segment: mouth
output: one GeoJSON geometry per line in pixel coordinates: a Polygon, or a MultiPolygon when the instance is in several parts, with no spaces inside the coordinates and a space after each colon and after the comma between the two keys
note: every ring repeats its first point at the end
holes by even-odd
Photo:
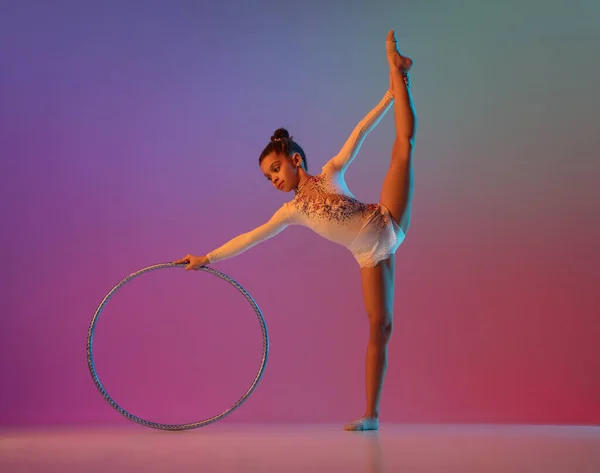
{"type": "Polygon", "coordinates": [[[279,183],[277,187],[279,187],[277,188],[281,190],[283,186],[284,182],[283,180],[280,184],[279,183]]]}

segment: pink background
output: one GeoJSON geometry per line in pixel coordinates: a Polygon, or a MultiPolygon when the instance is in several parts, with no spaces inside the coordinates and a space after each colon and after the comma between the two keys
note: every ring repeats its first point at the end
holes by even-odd
{"type": "MultiPolygon", "coordinates": [[[[0,7],[0,180],[2,273],[0,307],[0,425],[128,423],[100,397],[87,370],[85,349],[88,324],[101,299],[122,278],[143,267],[191,254],[202,254],[267,220],[287,197],[269,187],[256,163],[274,128],[286,126],[308,153],[309,170],[314,172],[339,149],[358,120],[381,98],[389,83],[383,43],[387,29],[396,27],[402,50],[414,59],[413,92],[419,118],[416,158],[416,189],[412,229],[397,254],[396,324],[382,406],[383,420],[390,422],[600,423],[600,341],[598,148],[599,7],[590,2],[522,2],[454,2],[312,1],[199,2],[181,1],[33,2],[3,1],[0,7]]],[[[166,269],[136,279],[113,298],[99,320],[95,350],[99,375],[113,398],[136,414],[161,422],[192,422],[221,411],[241,395],[254,376],[260,357],[260,331],[250,307],[233,288],[206,273],[166,269]]],[[[364,413],[364,357],[368,327],[362,304],[358,267],[347,250],[294,226],[273,239],[215,267],[237,279],[255,297],[267,320],[272,344],[267,372],[250,400],[224,422],[344,422],[364,413]]],[[[351,190],[363,201],[377,201],[393,141],[393,116],[389,113],[368,138],[346,177],[351,190]]]]}

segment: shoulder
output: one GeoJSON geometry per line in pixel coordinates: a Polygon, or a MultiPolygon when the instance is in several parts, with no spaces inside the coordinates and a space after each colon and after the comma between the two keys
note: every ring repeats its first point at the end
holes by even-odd
{"type": "Polygon", "coordinates": [[[346,187],[345,178],[345,170],[339,168],[331,163],[326,163],[322,169],[321,178],[322,186],[327,189],[331,191],[338,192],[342,187],[342,189],[346,187]]]}
{"type": "Polygon", "coordinates": [[[321,169],[321,175],[326,178],[334,176],[343,174],[343,171],[336,166],[332,161],[334,160],[332,159],[327,162],[321,169]]]}

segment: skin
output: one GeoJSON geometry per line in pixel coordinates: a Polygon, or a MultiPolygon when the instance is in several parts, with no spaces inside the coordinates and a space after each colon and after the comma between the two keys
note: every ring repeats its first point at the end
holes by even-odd
{"type": "MultiPolygon", "coordinates": [[[[416,128],[416,116],[409,88],[404,84],[404,73],[409,71],[413,61],[402,56],[398,50],[393,29],[386,38],[386,49],[390,72],[390,87],[394,96],[394,113],[396,137],[392,148],[390,164],[383,183],[379,202],[390,210],[391,218],[407,233],[410,225],[413,189],[413,164],[412,159],[416,128]]],[[[378,428],[380,400],[388,362],[388,347],[393,327],[393,319],[395,264],[393,255],[372,268],[361,268],[361,277],[363,300],[369,322],[369,337],[366,355],[366,410],[362,419],[346,425],[346,430],[370,430],[378,428]]],[[[310,176],[303,168],[301,158],[297,153],[289,157],[272,153],[261,162],[261,169],[265,176],[278,191],[289,192],[295,189],[310,176]]],[[[196,269],[208,263],[206,256],[194,256],[189,254],[174,263],[187,263],[186,270],[196,269]]]]}
{"type": "Polygon", "coordinates": [[[277,190],[284,192],[289,192],[295,189],[305,181],[310,175],[306,172],[302,166],[302,160],[300,155],[296,153],[290,157],[281,154],[271,153],[262,160],[260,166],[265,176],[277,190]]]}

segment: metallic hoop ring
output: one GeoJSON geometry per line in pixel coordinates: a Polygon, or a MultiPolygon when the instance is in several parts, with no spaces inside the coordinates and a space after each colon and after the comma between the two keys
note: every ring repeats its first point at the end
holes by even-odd
{"type": "Polygon", "coordinates": [[[228,276],[212,268],[204,266],[198,269],[214,275],[228,282],[243,294],[253,308],[256,314],[261,327],[263,338],[263,352],[260,367],[256,376],[249,388],[241,398],[228,409],[217,415],[207,419],[192,423],[184,424],[161,424],[142,419],[130,413],[117,404],[105,390],[96,373],[93,356],[93,342],[95,327],[101,312],[108,301],[116,291],[128,282],[146,272],[169,267],[185,267],[185,264],[161,263],[144,268],[128,276],[118,283],[105,297],[95,312],[89,327],[87,339],[87,359],[90,372],[96,386],[106,401],[121,414],[130,420],[147,427],[163,430],[175,431],[199,428],[215,422],[234,411],[246,400],[256,387],[264,372],[268,358],[269,346],[269,338],[265,320],[259,307],[249,293],[237,282],[228,276]]]}

